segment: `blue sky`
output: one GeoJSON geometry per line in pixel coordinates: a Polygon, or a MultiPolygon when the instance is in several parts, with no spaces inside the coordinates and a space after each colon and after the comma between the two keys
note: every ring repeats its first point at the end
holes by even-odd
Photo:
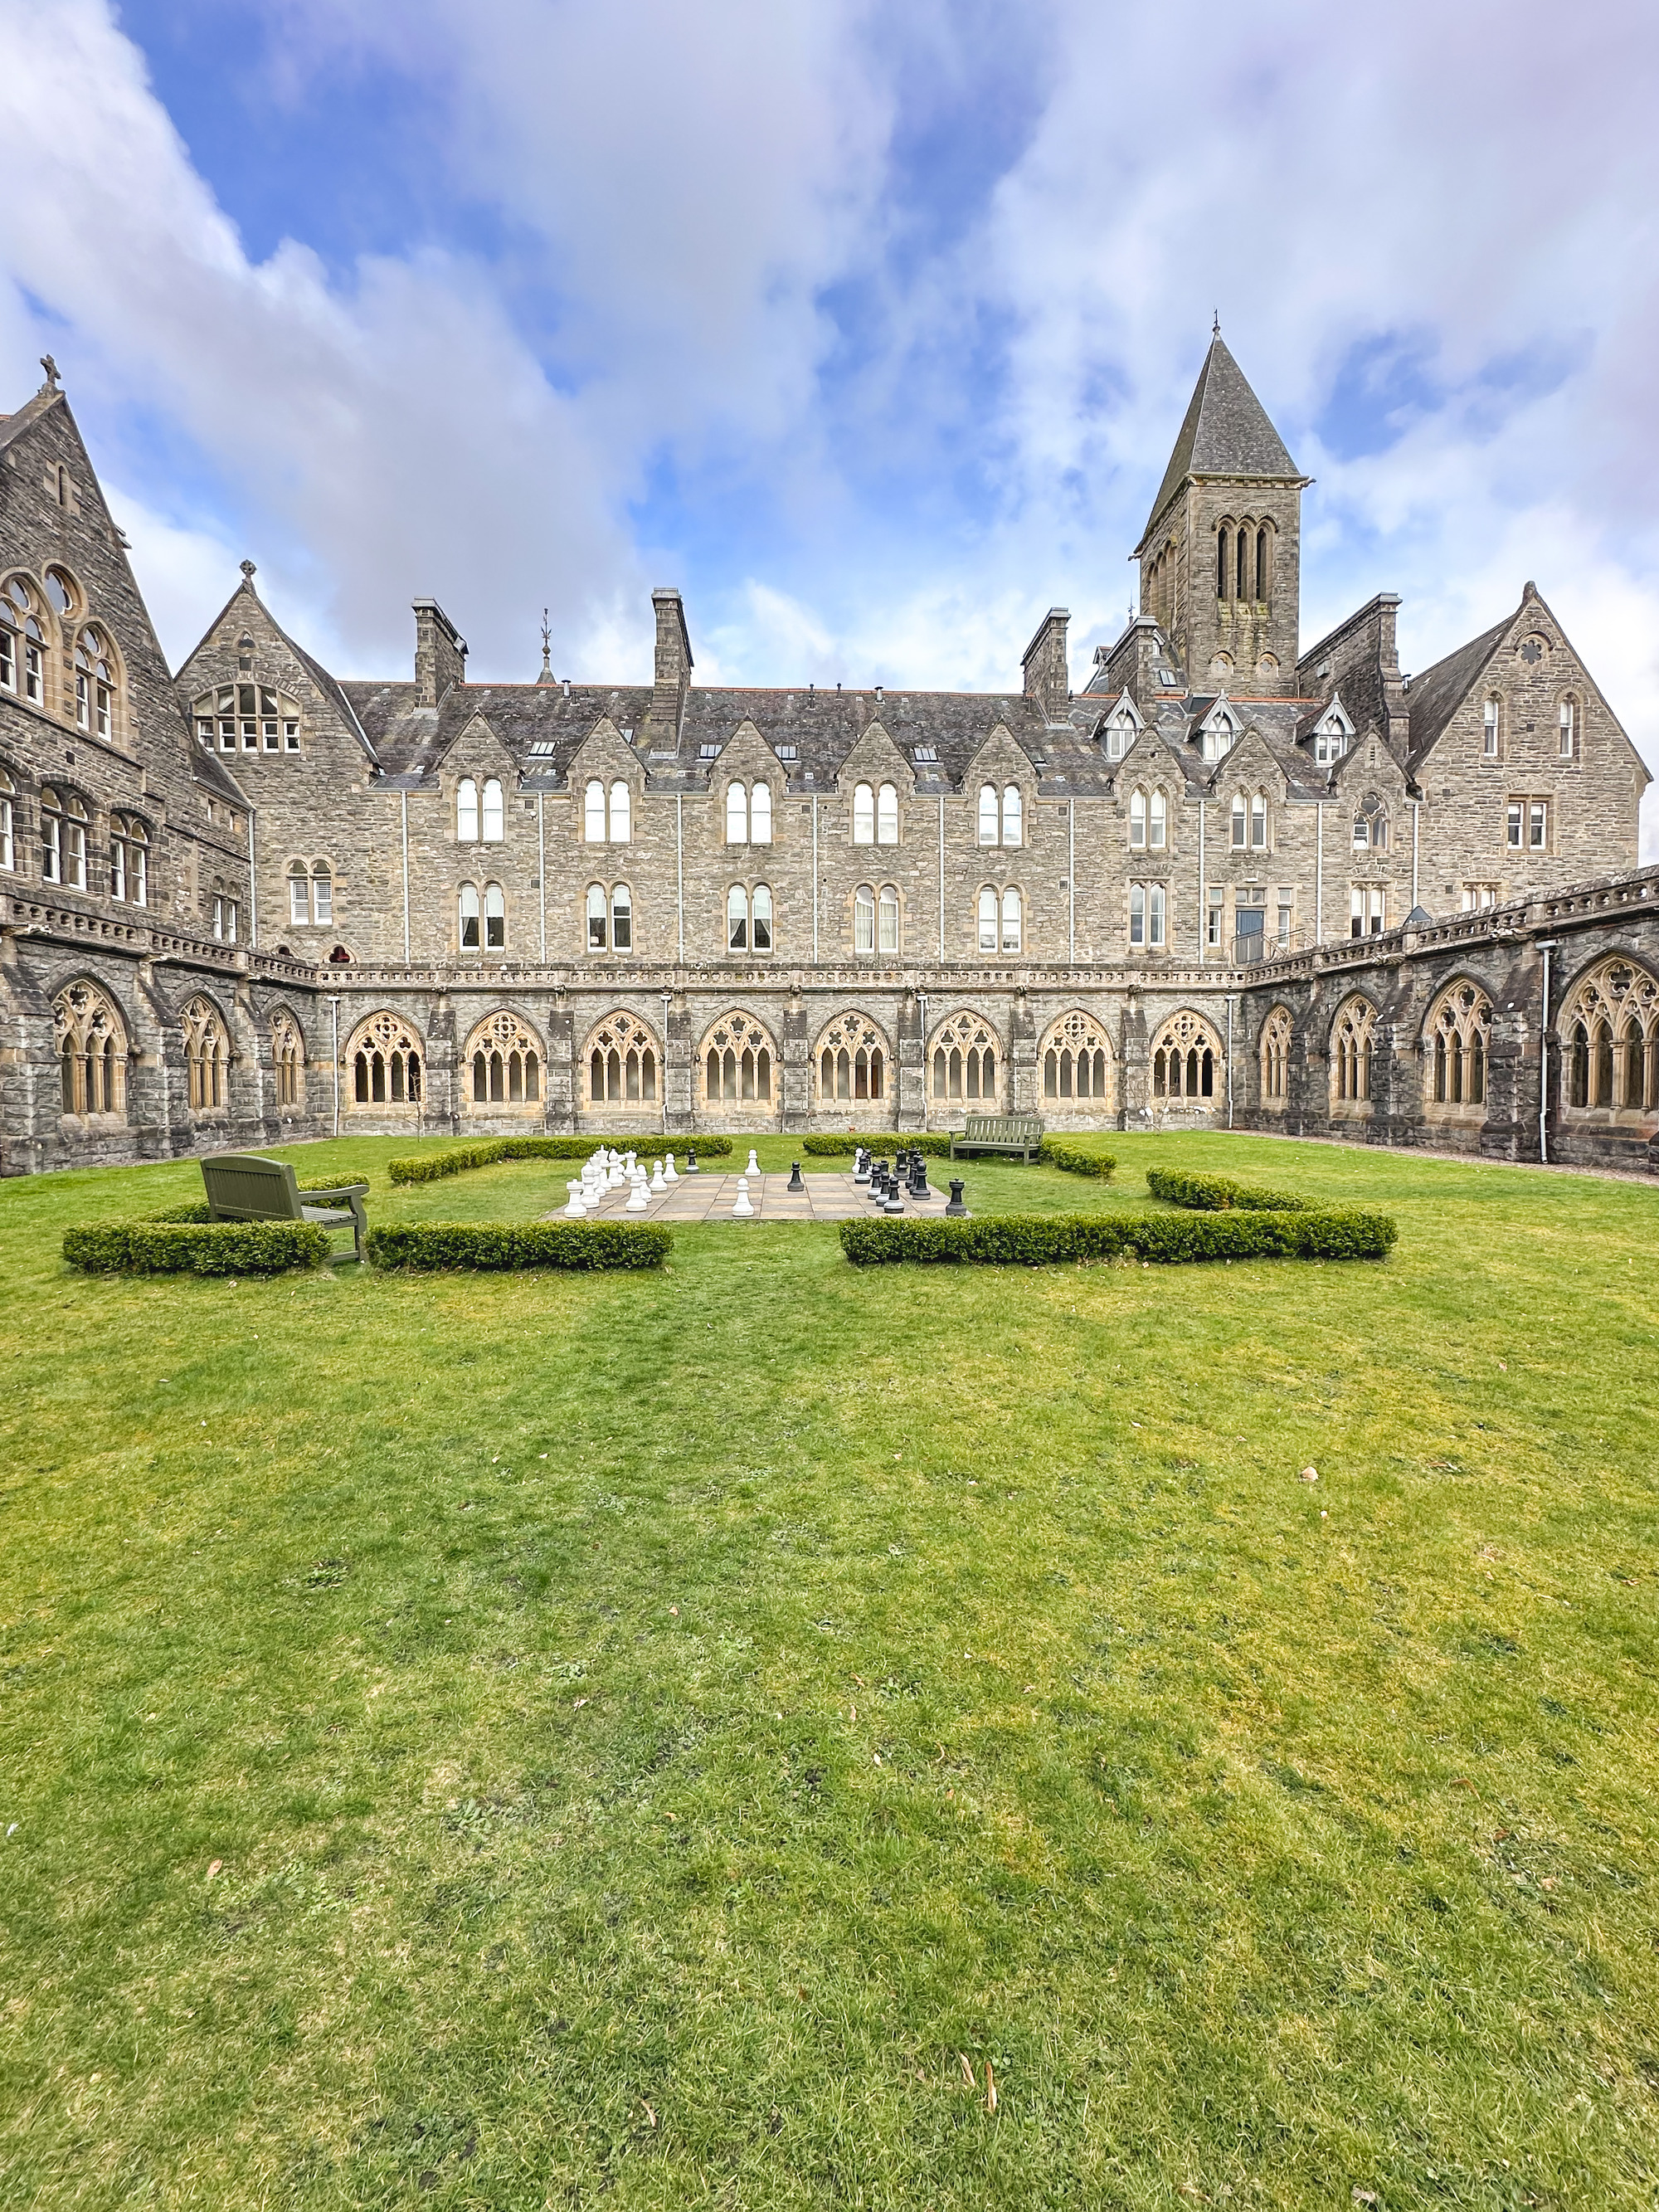
{"type": "Polygon", "coordinates": [[[55,352],[175,657],[216,610],[245,552],[289,624],[343,673],[398,672],[410,658],[410,598],[434,591],[468,634],[478,677],[533,674],[545,605],[560,673],[637,679],[648,666],[652,584],[682,586],[702,677],[1004,686],[1044,608],[1071,606],[1077,681],[1127,607],[1133,545],[1218,309],[1231,346],[1307,473],[1304,640],[1380,588],[1401,592],[1405,664],[1419,668],[1507,610],[1535,577],[1651,761],[1659,766],[1659,556],[1650,369],[1659,334],[1659,159],[1645,106],[1659,52],[1659,11],[1609,0],[1565,40],[1559,4],[1403,0],[1382,19],[1313,0],[1171,0],[1155,12],[1110,0],[683,6],[652,0],[0,0],[11,219],[0,240],[0,407],[33,390],[41,349],[55,352]]]}

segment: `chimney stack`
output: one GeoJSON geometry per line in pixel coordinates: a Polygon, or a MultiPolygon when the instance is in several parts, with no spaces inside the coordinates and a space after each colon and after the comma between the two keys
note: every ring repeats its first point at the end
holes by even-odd
{"type": "Polygon", "coordinates": [[[411,603],[417,621],[415,665],[416,705],[435,708],[454,686],[464,684],[467,645],[435,600],[426,597],[411,603]]]}
{"type": "Polygon", "coordinates": [[[1063,608],[1050,608],[1023,656],[1024,695],[1039,702],[1048,722],[1064,720],[1070,690],[1067,641],[1069,611],[1063,608]]]}
{"type": "Polygon", "coordinates": [[[693,661],[679,590],[661,586],[653,592],[655,629],[653,690],[647,725],[650,741],[663,748],[677,746],[693,661]]]}

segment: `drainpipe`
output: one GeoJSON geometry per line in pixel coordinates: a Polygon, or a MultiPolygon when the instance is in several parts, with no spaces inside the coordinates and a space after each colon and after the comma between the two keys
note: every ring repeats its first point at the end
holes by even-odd
{"type": "Polygon", "coordinates": [[[676,804],[678,959],[683,966],[684,960],[684,921],[683,817],[683,794],[677,794],[676,804]]]}
{"type": "Polygon", "coordinates": [[[410,957],[410,941],[407,793],[406,790],[400,790],[403,919],[403,947],[404,965],[408,966],[410,957]]]}
{"type": "Polygon", "coordinates": [[[1315,942],[1316,946],[1323,942],[1322,917],[1323,864],[1322,836],[1323,802],[1316,802],[1316,912],[1315,942]]]}
{"type": "Polygon", "coordinates": [[[928,1067],[927,1050],[927,998],[925,993],[918,992],[917,995],[921,1018],[921,1030],[923,1048],[921,1060],[923,1117],[922,1129],[925,1133],[927,1127],[928,1088],[928,1067]]]}
{"type": "Polygon", "coordinates": [[[538,793],[538,882],[540,936],[540,960],[544,967],[547,958],[544,817],[544,793],[538,793]]]}
{"type": "Polygon", "coordinates": [[[1200,797],[1199,804],[1198,901],[1198,963],[1204,964],[1207,924],[1205,825],[1206,817],[1206,801],[1200,797]]]}
{"type": "Polygon", "coordinates": [[[1226,1082],[1227,1126],[1230,1131],[1234,1126],[1233,1042],[1234,1038],[1234,995],[1230,993],[1227,996],[1227,1054],[1226,1082]]]}
{"type": "Polygon", "coordinates": [[[939,894],[938,903],[939,957],[942,964],[945,956],[945,818],[944,795],[940,793],[938,802],[938,868],[939,894]]]}
{"type": "Polygon", "coordinates": [[[1075,811],[1076,801],[1074,798],[1067,802],[1068,823],[1068,960],[1075,965],[1075,811]]]}
{"type": "Polygon", "coordinates": [[[1539,1138],[1540,1164],[1548,1164],[1547,1138],[1547,1082],[1550,983],[1550,956],[1559,946],[1559,940],[1540,940],[1534,948],[1543,955],[1542,999],[1539,1059],[1540,1074],[1539,1138]]]}
{"type": "Polygon", "coordinates": [[[662,1127],[665,1139],[668,1132],[667,1097],[667,1050],[672,993],[665,988],[661,993],[664,1013],[662,1036],[663,1050],[659,1070],[659,1088],[662,1109],[662,1127]]]}
{"type": "Polygon", "coordinates": [[[257,951],[258,933],[257,878],[255,830],[257,810],[250,805],[248,815],[248,854],[250,866],[249,944],[250,951],[257,951]]]}
{"type": "Polygon", "coordinates": [[[811,799],[811,890],[812,909],[812,955],[815,967],[819,958],[818,936],[819,927],[818,859],[818,799],[816,791],[811,799]]]}
{"type": "Polygon", "coordinates": [[[341,1101],[340,1097],[339,1030],[339,994],[328,994],[331,1011],[332,1030],[333,1091],[333,1135],[337,1139],[340,1133],[341,1101]]]}
{"type": "Polygon", "coordinates": [[[1419,878],[1420,801],[1413,801],[1412,906],[1416,908],[1419,904],[1419,878]]]}

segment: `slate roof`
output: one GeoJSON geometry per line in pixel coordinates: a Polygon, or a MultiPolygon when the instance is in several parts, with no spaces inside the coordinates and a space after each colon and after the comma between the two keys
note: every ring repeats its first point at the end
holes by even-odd
{"type": "Polygon", "coordinates": [[[1452,716],[1468,696],[1497,647],[1516,618],[1519,608],[1494,626],[1411,679],[1407,699],[1409,715],[1409,758],[1413,768],[1439,738],[1452,716]]]}
{"type": "Polygon", "coordinates": [[[1214,335],[1142,537],[1144,541],[1170,496],[1189,476],[1248,477],[1305,481],[1218,331],[1214,335]]]}
{"type": "Polygon", "coordinates": [[[52,405],[64,402],[64,394],[60,387],[47,384],[41,386],[23,406],[12,414],[0,416],[0,451],[40,419],[52,405]]]}

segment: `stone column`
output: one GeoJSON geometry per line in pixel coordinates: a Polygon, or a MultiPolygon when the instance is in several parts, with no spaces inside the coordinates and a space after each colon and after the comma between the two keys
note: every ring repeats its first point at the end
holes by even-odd
{"type": "Polygon", "coordinates": [[[896,1011],[895,1022],[898,1060],[896,1127],[902,1130],[923,1128],[926,1119],[926,1039],[922,1030],[921,1005],[915,992],[906,989],[896,1011]]]}
{"type": "Polygon", "coordinates": [[[1042,1111],[1036,1069],[1037,1018],[1024,986],[1016,990],[1011,1012],[1010,1031],[1010,1107],[1015,1114],[1035,1114],[1042,1111]]]}
{"type": "Polygon", "coordinates": [[[1495,1012],[1489,1038],[1486,1072],[1486,1120],[1478,1139],[1482,1155],[1511,1160],[1538,1159],[1539,1052],[1535,1026],[1522,1006],[1495,1012]]]}
{"type": "Polygon", "coordinates": [[[1148,1030],[1142,1000],[1138,990],[1132,985],[1127,994],[1121,1020],[1118,1077],[1120,1085],[1116,1126],[1124,1129],[1146,1126],[1150,1107],[1150,1057],[1148,1030]]]}
{"type": "Polygon", "coordinates": [[[690,1133],[695,1129],[696,1069],[694,1063],[696,1044],[691,1016],[682,989],[677,992],[670,1006],[665,1043],[665,1077],[667,1127],[672,1133],[690,1133]]]}
{"type": "Polygon", "coordinates": [[[783,1062],[781,1076],[782,1128],[792,1131],[807,1129],[811,1120],[811,1041],[800,980],[792,977],[784,1010],[780,1042],[783,1062]]]}
{"type": "Polygon", "coordinates": [[[573,1133],[576,1126],[575,1019],[574,1011],[561,998],[546,1016],[544,1025],[548,1050],[548,1061],[544,1103],[544,1125],[549,1132],[573,1133]]]}

